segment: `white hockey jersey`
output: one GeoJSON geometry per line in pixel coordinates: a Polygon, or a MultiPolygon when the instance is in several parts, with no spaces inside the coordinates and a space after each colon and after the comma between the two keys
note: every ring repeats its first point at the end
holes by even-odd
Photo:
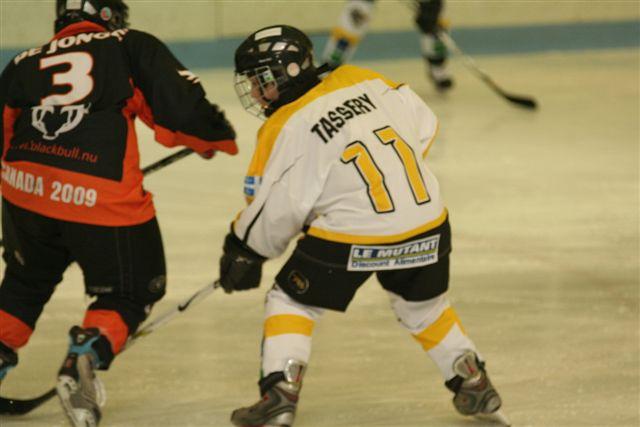
{"type": "Polygon", "coordinates": [[[245,180],[245,191],[249,204],[234,221],[233,228],[237,236],[258,253],[269,258],[280,255],[286,248],[289,241],[304,229],[309,235],[326,240],[351,244],[385,244],[403,241],[439,226],[446,220],[447,212],[441,199],[437,180],[423,161],[437,133],[438,125],[436,117],[424,102],[406,85],[399,85],[372,71],[345,64],[332,72],[319,84],[297,100],[278,109],[259,129],[257,145],[245,180]]]}

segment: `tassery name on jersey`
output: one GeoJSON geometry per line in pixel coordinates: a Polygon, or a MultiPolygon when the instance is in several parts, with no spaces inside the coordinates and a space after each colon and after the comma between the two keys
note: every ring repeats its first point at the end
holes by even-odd
{"type": "Polygon", "coordinates": [[[352,119],[357,116],[368,113],[377,108],[368,95],[363,93],[357,97],[346,100],[339,106],[332,109],[313,126],[312,125],[311,131],[320,137],[325,144],[345,125],[347,121],[352,119]]]}

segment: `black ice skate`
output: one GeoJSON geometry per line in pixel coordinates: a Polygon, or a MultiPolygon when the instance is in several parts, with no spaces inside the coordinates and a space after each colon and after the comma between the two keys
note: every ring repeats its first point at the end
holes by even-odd
{"type": "Polygon", "coordinates": [[[99,358],[92,346],[100,337],[99,329],[93,328],[84,329],[74,325],[70,331],[70,347],[66,358],[58,374],[56,389],[59,399],[68,418],[74,427],[94,427],[98,425],[101,417],[101,408],[107,399],[104,387],[94,371],[99,366],[99,358]]]}
{"type": "Polygon", "coordinates": [[[484,367],[484,363],[479,361],[475,353],[471,351],[467,351],[454,362],[453,369],[456,374],[454,378],[444,383],[448,388],[455,393],[453,400],[453,404],[457,411],[463,415],[471,416],[475,416],[482,419],[500,423],[509,426],[510,424],[509,420],[500,410],[502,402],[500,397],[488,377],[484,367]]]}
{"type": "Polygon", "coordinates": [[[262,398],[252,406],[240,408],[234,411],[231,416],[231,421],[235,426],[244,427],[289,427],[293,426],[298,399],[306,366],[304,363],[294,360],[289,360],[286,364],[284,371],[272,373],[259,382],[262,398]]]}

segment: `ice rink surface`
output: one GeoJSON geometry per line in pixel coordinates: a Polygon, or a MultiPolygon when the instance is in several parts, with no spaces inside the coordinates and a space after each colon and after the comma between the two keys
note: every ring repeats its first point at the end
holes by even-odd
{"type": "MultiPolygon", "coordinates": [[[[508,105],[458,63],[452,64],[457,87],[445,96],[436,93],[426,79],[421,59],[358,63],[410,84],[425,99],[441,120],[441,132],[427,160],[440,181],[451,215],[454,248],[449,296],[466,329],[488,361],[487,366],[514,426],[639,426],[639,99],[639,54],[637,49],[567,53],[480,57],[478,62],[507,90],[536,96],[541,108],[534,113],[508,105]]],[[[242,294],[226,295],[219,291],[120,355],[109,372],[102,374],[109,395],[101,426],[228,426],[231,409],[256,401],[263,297],[285,257],[266,263],[262,288],[242,294]]],[[[346,314],[328,313],[316,327],[313,355],[303,389],[296,427],[404,427],[484,425],[456,414],[438,371],[423,351],[395,320],[384,292],[371,280],[361,289],[346,314]]],[[[216,277],[222,241],[232,219],[243,206],[242,183],[260,121],[242,110],[234,94],[231,70],[199,71],[211,99],[224,107],[238,132],[241,153],[233,158],[221,154],[207,163],[194,155],[146,178],[146,187],[154,193],[168,260],[169,288],[166,298],[157,305],[152,316],[169,309],[216,277]]],[[[32,397],[51,387],[66,349],[68,327],[81,321],[85,304],[80,270],[73,266],[44,312],[29,345],[20,352],[20,364],[2,383],[2,396],[32,397]]],[[[26,416],[0,419],[1,427],[64,426],[66,421],[56,400],[26,416]]],[[[170,153],[143,131],[140,144],[144,165],[170,153]]]]}

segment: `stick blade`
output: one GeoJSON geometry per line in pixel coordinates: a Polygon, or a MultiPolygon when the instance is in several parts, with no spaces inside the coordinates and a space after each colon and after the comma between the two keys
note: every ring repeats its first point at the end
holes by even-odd
{"type": "Polygon", "coordinates": [[[533,109],[533,110],[537,109],[537,102],[533,98],[516,96],[507,94],[504,94],[505,98],[510,102],[527,109],[533,109]]]}
{"type": "Polygon", "coordinates": [[[40,396],[32,399],[15,399],[3,397],[0,397],[0,415],[23,415],[28,413],[40,406],[56,395],[55,389],[52,389],[40,396]]]}

